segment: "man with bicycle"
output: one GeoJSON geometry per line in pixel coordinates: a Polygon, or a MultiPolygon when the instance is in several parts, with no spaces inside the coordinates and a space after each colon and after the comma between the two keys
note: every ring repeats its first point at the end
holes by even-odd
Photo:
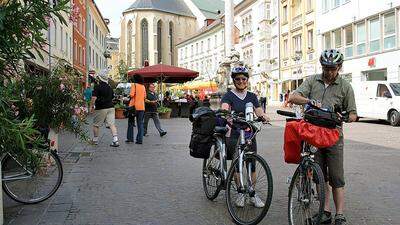
{"type": "MultiPolygon", "coordinates": [[[[249,75],[248,69],[242,66],[238,66],[233,68],[231,72],[231,77],[233,81],[235,88],[227,92],[223,97],[221,101],[221,108],[225,110],[230,110],[236,113],[241,113],[245,114],[246,103],[251,102],[255,109],[254,111],[257,116],[263,118],[267,122],[270,120],[264,112],[260,105],[258,101],[257,95],[251,92],[247,91],[249,75]]],[[[227,146],[227,150],[228,158],[232,158],[235,152],[239,137],[239,133],[233,130],[232,129],[230,137],[226,139],[227,146]]],[[[254,206],[259,208],[263,208],[265,204],[257,195],[255,195],[249,199],[254,205],[254,206]]],[[[243,193],[239,193],[239,197],[235,201],[237,207],[244,207],[245,201],[245,197],[243,193]]],[[[251,151],[258,152],[255,138],[252,144],[251,151]]],[[[252,170],[252,180],[256,180],[255,177],[255,166],[252,162],[251,172],[252,170]]]]}
{"type": "MultiPolygon", "coordinates": [[[[322,52],[320,58],[320,62],[323,70],[322,74],[312,76],[305,80],[290,96],[288,102],[299,105],[312,104],[322,108],[335,109],[340,109],[349,113],[349,122],[353,122],[357,120],[356,108],[353,89],[350,84],[341,77],[338,73],[342,67],[344,57],[340,52],[334,49],[330,49],[322,52]]],[[[315,155],[315,159],[318,163],[323,171],[326,182],[325,201],[324,213],[321,219],[321,224],[330,224],[332,220],[330,205],[330,191],[329,184],[332,188],[332,192],[336,210],[335,225],[346,225],[346,220],[343,213],[344,209],[344,189],[345,183],[344,179],[343,156],[343,133],[340,127],[340,139],[334,146],[318,151],[315,155]]]]}

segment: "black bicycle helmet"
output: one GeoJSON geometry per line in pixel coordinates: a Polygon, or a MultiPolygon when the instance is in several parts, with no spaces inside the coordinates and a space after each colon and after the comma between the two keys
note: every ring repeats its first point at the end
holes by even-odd
{"type": "Polygon", "coordinates": [[[248,79],[249,77],[249,72],[247,68],[243,66],[235,66],[237,67],[233,67],[231,71],[231,78],[233,79],[238,75],[243,75],[247,77],[248,79]]]}
{"type": "Polygon", "coordinates": [[[327,49],[329,50],[325,50],[321,53],[320,60],[321,65],[325,67],[335,67],[339,66],[343,63],[344,59],[344,57],[342,53],[335,49],[327,49]]]}

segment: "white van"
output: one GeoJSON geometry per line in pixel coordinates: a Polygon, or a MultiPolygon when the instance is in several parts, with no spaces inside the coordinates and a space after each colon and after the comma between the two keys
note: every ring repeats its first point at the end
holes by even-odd
{"type": "Polygon", "coordinates": [[[400,126],[400,83],[395,83],[384,81],[365,81],[363,82],[352,83],[353,88],[354,90],[357,109],[357,113],[359,117],[366,117],[375,119],[386,120],[390,122],[392,126],[400,126]]]}

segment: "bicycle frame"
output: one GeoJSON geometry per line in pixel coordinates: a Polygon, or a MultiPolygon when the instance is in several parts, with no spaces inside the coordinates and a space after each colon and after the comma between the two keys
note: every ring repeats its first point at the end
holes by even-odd
{"type": "Polygon", "coordinates": [[[23,174],[23,172],[16,174],[8,176],[2,176],[2,181],[7,181],[22,180],[31,178],[33,174],[33,171],[31,171],[25,166],[20,163],[14,156],[9,153],[7,153],[2,156],[2,160],[6,155],[9,155],[17,164],[23,168],[25,172],[23,174]]]}

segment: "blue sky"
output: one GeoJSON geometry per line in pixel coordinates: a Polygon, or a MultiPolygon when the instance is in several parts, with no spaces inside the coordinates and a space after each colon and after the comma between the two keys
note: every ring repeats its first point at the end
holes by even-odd
{"type": "MultiPolygon", "coordinates": [[[[125,9],[129,8],[130,5],[134,3],[135,0],[95,0],[96,3],[104,18],[106,18],[110,19],[110,23],[109,28],[111,33],[111,37],[120,37],[120,21],[122,14],[122,13],[125,9]]],[[[240,2],[242,0],[234,0],[234,3],[240,2]]],[[[167,1],[165,0],[159,0],[162,1],[167,1]]]]}

